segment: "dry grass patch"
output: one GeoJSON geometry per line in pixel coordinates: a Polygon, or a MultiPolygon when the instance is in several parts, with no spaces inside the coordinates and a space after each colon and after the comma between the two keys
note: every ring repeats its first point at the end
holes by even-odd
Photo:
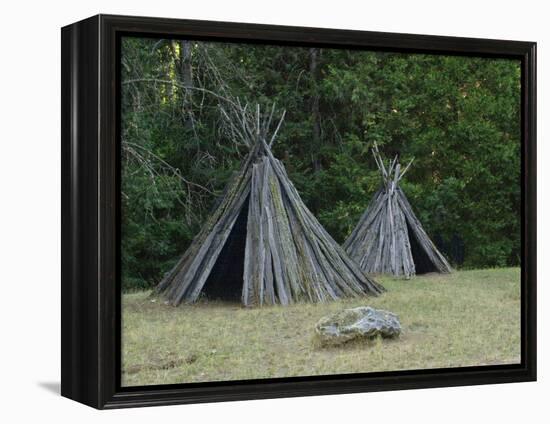
{"type": "Polygon", "coordinates": [[[520,361],[520,270],[516,268],[462,271],[447,275],[434,274],[417,277],[409,281],[383,276],[377,278],[389,291],[378,298],[351,299],[321,304],[298,304],[286,307],[278,306],[247,308],[234,304],[204,301],[193,305],[183,305],[177,308],[165,305],[160,300],[150,298],[148,291],[123,295],[122,316],[123,333],[122,342],[122,382],[125,386],[266,378],[413,369],[516,363],[520,361]],[[341,347],[321,348],[314,342],[314,326],[321,317],[342,309],[363,305],[390,310],[399,316],[404,331],[397,340],[376,340],[366,343],[355,343],[341,347]]]}

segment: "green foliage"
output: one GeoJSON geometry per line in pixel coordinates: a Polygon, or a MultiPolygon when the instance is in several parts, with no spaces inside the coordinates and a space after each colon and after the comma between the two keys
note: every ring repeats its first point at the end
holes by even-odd
{"type": "Polygon", "coordinates": [[[416,158],[401,185],[429,234],[448,240],[458,235],[465,242],[465,267],[518,266],[520,243],[520,115],[520,65],[513,60],[322,49],[315,52],[308,48],[190,42],[189,56],[184,57],[184,42],[150,39],[124,38],[122,45],[122,133],[123,149],[122,196],[123,203],[122,232],[123,285],[126,290],[154,286],[187,247],[247,151],[229,136],[217,107],[225,101],[218,96],[229,96],[267,107],[274,102],[288,113],[274,148],[275,155],[281,159],[303,200],[337,241],[343,242],[362,214],[381,181],[369,149],[376,141],[388,158],[399,152],[403,163],[416,158]],[[191,86],[183,83],[191,76],[191,86]]]}

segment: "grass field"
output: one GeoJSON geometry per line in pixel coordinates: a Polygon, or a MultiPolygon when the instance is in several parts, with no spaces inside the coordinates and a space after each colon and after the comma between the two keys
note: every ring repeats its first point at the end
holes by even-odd
{"type": "Polygon", "coordinates": [[[321,304],[298,304],[286,307],[274,306],[247,309],[237,304],[204,301],[194,305],[185,305],[175,308],[149,297],[149,292],[125,294],[122,300],[122,384],[126,386],[282,377],[413,369],[516,363],[520,361],[520,270],[516,268],[462,271],[447,275],[429,274],[408,281],[382,276],[377,278],[389,291],[378,298],[351,299],[321,304]],[[323,316],[341,309],[364,305],[390,310],[399,315],[404,333],[396,340],[377,340],[330,348],[318,348],[313,333],[314,324],[323,316]]]}

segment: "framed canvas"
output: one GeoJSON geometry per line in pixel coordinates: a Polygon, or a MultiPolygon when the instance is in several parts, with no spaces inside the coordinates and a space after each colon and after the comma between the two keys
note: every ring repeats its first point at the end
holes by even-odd
{"type": "Polygon", "coordinates": [[[110,408],[529,381],[536,380],[536,43],[528,42],[105,15],[98,15],[62,28],[62,395],[96,408],[110,408]]]}

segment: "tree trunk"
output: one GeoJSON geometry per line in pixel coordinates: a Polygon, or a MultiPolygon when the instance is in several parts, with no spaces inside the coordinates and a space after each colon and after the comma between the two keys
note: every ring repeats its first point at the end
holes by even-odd
{"type": "MultiPolygon", "coordinates": [[[[319,155],[321,148],[321,130],[319,104],[318,82],[319,74],[319,62],[320,50],[317,48],[309,48],[309,70],[311,85],[311,94],[310,113],[312,125],[312,135],[310,149],[311,162],[314,175],[318,173],[321,169],[321,163],[319,155]]],[[[316,214],[319,210],[319,199],[314,199],[310,205],[312,211],[316,214]]]]}
{"type": "Polygon", "coordinates": [[[312,145],[311,152],[313,169],[316,173],[321,169],[321,165],[318,154],[321,146],[321,129],[319,105],[319,101],[318,84],[319,74],[318,70],[320,51],[318,48],[310,48],[309,53],[310,60],[309,67],[310,77],[312,82],[311,103],[310,109],[312,124],[313,122],[312,131],[312,145]]]}
{"type": "Polygon", "coordinates": [[[187,40],[181,40],[179,48],[179,76],[182,83],[186,90],[187,91],[183,94],[182,113],[186,129],[192,130],[193,126],[192,97],[193,80],[191,55],[192,49],[191,41],[187,40]]]}
{"type": "Polygon", "coordinates": [[[182,81],[185,87],[192,87],[193,83],[192,78],[191,50],[191,41],[187,40],[181,40],[180,43],[180,73],[182,81]]]}

